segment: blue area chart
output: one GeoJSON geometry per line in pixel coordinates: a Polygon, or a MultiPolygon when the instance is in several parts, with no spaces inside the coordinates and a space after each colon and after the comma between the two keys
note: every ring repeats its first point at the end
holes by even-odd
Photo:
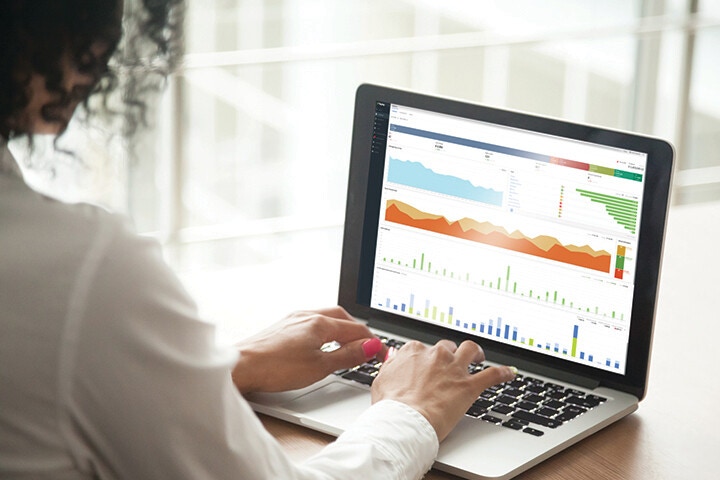
{"type": "Polygon", "coordinates": [[[503,198],[503,192],[492,189],[474,185],[468,180],[453,176],[437,173],[418,162],[398,160],[391,157],[388,175],[388,181],[390,182],[474,201],[496,206],[502,206],[503,198]]]}

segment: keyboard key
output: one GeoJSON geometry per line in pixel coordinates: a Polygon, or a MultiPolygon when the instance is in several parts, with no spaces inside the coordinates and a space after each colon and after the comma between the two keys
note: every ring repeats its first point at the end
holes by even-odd
{"type": "Polygon", "coordinates": [[[497,394],[495,392],[489,390],[485,390],[485,391],[481,393],[480,397],[483,398],[490,400],[496,399],[495,398],[497,394]]]}
{"type": "Polygon", "coordinates": [[[558,414],[560,412],[559,411],[548,407],[544,407],[539,409],[535,412],[539,415],[545,416],[548,417],[552,417],[558,414]]]}
{"type": "Polygon", "coordinates": [[[487,414],[483,416],[482,415],[482,419],[489,422],[497,424],[502,422],[502,418],[501,420],[500,418],[487,414]]]}
{"type": "Polygon", "coordinates": [[[538,404],[544,400],[544,397],[540,396],[541,395],[534,394],[530,393],[532,394],[526,394],[523,398],[523,400],[529,402],[533,403],[538,404]]]}
{"type": "Polygon", "coordinates": [[[584,397],[585,396],[585,392],[584,392],[570,388],[569,388],[564,391],[569,395],[573,395],[575,396],[584,397]]]}
{"type": "Polygon", "coordinates": [[[596,407],[600,403],[598,400],[585,398],[574,395],[571,395],[564,400],[566,403],[588,408],[588,409],[596,407]]]}
{"type": "Polygon", "coordinates": [[[569,406],[563,410],[560,414],[555,417],[558,420],[565,422],[571,420],[575,418],[586,411],[580,407],[569,406]]]}
{"type": "Polygon", "coordinates": [[[523,395],[523,393],[521,390],[514,388],[507,388],[502,391],[502,394],[505,395],[517,398],[523,395]]]}
{"type": "Polygon", "coordinates": [[[510,387],[516,389],[522,388],[522,387],[526,386],[526,382],[522,380],[518,380],[516,379],[514,380],[507,385],[510,387]]]}
{"type": "Polygon", "coordinates": [[[565,403],[557,400],[547,400],[544,405],[548,407],[557,410],[567,405],[565,403]]]}
{"type": "Polygon", "coordinates": [[[563,424],[560,421],[546,417],[522,410],[518,410],[512,414],[513,417],[528,421],[540,425],[551,428],[555,428],[563,424]]]}
{"type": "Polygon", "coordinates": [[[501,404],[493,407],[491,410],[498,413],[505,415],[509,414],[515,411],[516,410],[512,407],[508,406],[508,405],[501,404]]]}
{"type": "Polygon", "coordinates": [[[603,403],[607,401],[607,398],[591,394],[589,394],[585,397],[590,400],[595,400],[599,402],[599,403],[603,403]]]}
{"type": "Polygon", "coordinates": [[[560,421],[564,423],[573,419],[578,416],[578,414],[568,413],[563,412],[555,417],[555,419],[560,421]]]}
{"type": "Polygon", "coordinates": [[[587,412],[587,409],[584,408],[579,406],[569,405],[568,404],[563,411],[563,413],[574,413],[578,415],[587,412]]]}
{"type": "Polygon", "coordinates": [[[514,397],[505,395],[501,395],[497,397],[496,402],[508,405],[511,405],[513,404],[518,400],[514,397]]]}
{"type": "Polygon", "coordinates": [[[366,373],[361,372],[354,370],[342,375],[342,379],[343,378],[351,380],[367,385],[371,385],[374,379],[374,377],[366,373]]]}
{"type": "Polygon", "coordinates": [[[493,402],[482,398],[478,398],[474,403],[476,406],[488,409],[492,407],[494,404],[493,402]]]}
{"type": "Polygon", "coordinates": [[[502,426],[513,429],[514,430],[521,430],[525,426],[520,423],[510,420],[503,423],[502,422],[502,426]]]}
{"type": "Polygon", "coordinates": [[[522,402],[519,402],[515,405],[517,408],[529,411],[534,409],[537,408],[537,405],[533,403],[524,401],[520,401],[522,402]]]}
{"type": "Polygon", "coordinates": [[[476,418],[481,416],[487,413],[487,409],[478,405],[473,404],[467,411],[466,414],[468,415],[476,418]]]}
{"type": "Polygon", "coordinates": [[[374,375],[378,372],[378,368],[375,367],[371,365],[364,364],[357,368],[356,371],[370,375],[374,375]]]}
{"type": "Polygon", "coordinates": [[[525,427],[527,428],[523,429],[523,432],[539,437],[545,434],[543,433],[545,432],[538,430],[534,429],[530,427],[525,427]]]}
{"type": "Polygon", "coordinates": [[[536,393],[536,394],[540,393],[544,393],[547,389],[546,385],[540,384],[529,384],[525,389],[526,392],[536,393]]]}
{"type": "Polygon", "coordinates": [[[553,399],[560,400],[564,399],[567,395],[563,392],[565,391],[559,390],[561,391],[550,391],[546,393],[546,396],[553,399]]]}
{"type": "Polygon", "coordinates": [[[481,365],[475,364],[470,364],[468,368],[468,372],[471,374],[475,374],[478,373],[483,370],[483,366],[480,364],[481,365]]]}

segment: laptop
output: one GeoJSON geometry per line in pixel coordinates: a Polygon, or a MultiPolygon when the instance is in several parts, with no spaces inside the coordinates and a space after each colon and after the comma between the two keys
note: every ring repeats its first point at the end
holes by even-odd
{"type": "MultiPolygon", "coordinates": [[[[674,152],[670,143],[650,137],[367,84],[357,88],[338,303],[392,345],[400,347],[411,339],[433,344],[440,338],[475,341],[483,347],[488,361],[471,367],[478,370],[494,364],[515,365],[521,370],[515,381],[485,390],[441,446],[434,468],[470,479],[508,479],[636,410],[645,396],[674,152]]],[[[314,385],[300,390],[247,397],[256,411],[337,436],[370,404],[369,388],[379,365],[374,361],[357,368],[336,373],[314,385]]]]}

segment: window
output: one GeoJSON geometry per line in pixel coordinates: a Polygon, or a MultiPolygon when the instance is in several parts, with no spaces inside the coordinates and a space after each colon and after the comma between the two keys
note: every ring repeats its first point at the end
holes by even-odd
{"type": "Polygon", "coordinates": [[[339,262],[354,91],[361,82],[379,83],[669,138],[678,148],[675,203],[720,200],[720,101],[715,88],[720,82],[720,67],[714,58],[720,45],[720,10],[716,2],[705,0],[510,1],[434,0],[188,0],[185,68],[172,77],[159,112],[159,129],[145,137],[136,157],[126,168],[122,162],[104,162],[117,182],[100,181],[92,191],[98,200],[128,209],[141,231],[154,232],[167,244],[171,262],[181,271],[194,271],[190,283],[204,305],[213,305],[212,317],[237,316],[238,312],[272,318],[275,294],[295,306],[333,302],[339,262]],[[236,293],[264,282],[273,287],[267,297],[245,294],[239,307],[236,293]],[[214,272],[226,281],[206,282],[203,273],[214,272]],[[234,300],[233,306],[219,307],[221,298],[234,300]]]}

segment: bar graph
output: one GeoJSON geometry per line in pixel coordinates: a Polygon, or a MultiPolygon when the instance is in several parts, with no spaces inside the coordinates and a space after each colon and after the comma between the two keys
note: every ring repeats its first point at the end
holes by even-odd
{"type": "Polygon", "coordinates": [[[409,316],[413,316],[495,340],[502,341],[527,349],[562,357],[568,357],[587,363],[604,366],[610,369],[619,370],[621,366],[621,360],[607,357],[601,362],[596,360],[602,357],[594,350],[599,347],[582,348],[582,343],[593,344],[592,338],[596,336],[598,329],[605,329],[609,327],[587,322],[578,322],[568,323],[563,327],[550,329],[546,332],[536,326],[534,330],[542,332],[533,334],[528,332],[531,328],[528,324],[517,325],[501,316],[479,320],[466,318],[462,315],[457,315],[455,306],[436,302],[429,298],[416,302],[418,296],[411,292],[406,298],[399,300],[387,297],[384,302],[378,302],[376,306],[381,309],[400,312],[409,316]],[[547,332],[554,332],[558,335],[564,334],[563,338],[554,338],[547,332]],[[594,330],[587,335],[584,330],[594,330]]]}
{"type": "Polygon", "coordinates": [[[618,245],[616,254],[615,271],[615,278],[619,279],[623,279],[624,275],[624,267],[626,255],[627,248],[624,246],[618,245]]]}
{"type": "Polygon", "coordinates": [[[582,197],[586,197],[591,201],[602,205],[609,216],[613,218],[617,223],[633,234],[635,234],[637,230],[638,204],[637,200],[625,198],[577,188],[576,190],[582,197]]]}
{"type": "MultiPolygon", "coordinates": [[[[532,302],[554,307],[596,315],[612,319],[625,320],[625,313],[618,308],[602,306],[598,303],[585,303],[581,300],[574,299],[571,294],[567,294],[556,288],[549,288],[537,285],[529,286],[527,280],[518,279],[513,276],[513,269],[511,265],[507,265],[491,274],[488,269],[481,274],[472,272],[468,270],[454,269],[434,261],[431,256],[422,252],[417,256],[410,256],[406,259],[384,256],[381,261],[386,265],[398,267],[440,279],[455,281],[466,285],[512,296],[532,302]]],[[[616,278],[622,279],[622,274],[616,274],[616,278]]],[[[597,296],[592,296],[591,300],[597,300],[597,296]]]]}

